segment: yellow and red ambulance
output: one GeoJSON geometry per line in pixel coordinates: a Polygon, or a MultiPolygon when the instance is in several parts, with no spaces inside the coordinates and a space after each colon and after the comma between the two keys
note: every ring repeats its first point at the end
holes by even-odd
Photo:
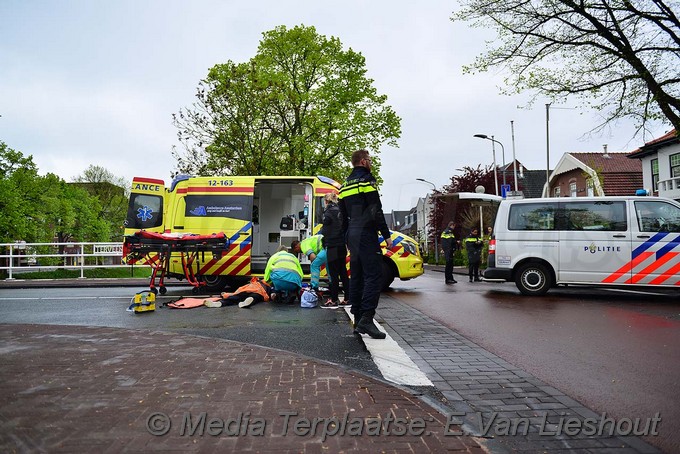
{"type": "MultiPolygon", "coordinates": [[[[340,185],[331,179],[321,176],[256,176],[192,177],[179,174],[167,188],[163,180],[139,177],[133,178],[129,204],[125,224],[125,236],[133,235],[141,230],[163,234],[183,234],[206,235],[224,233],[227,239],[226,252],[220,257],[199,256],[196,275],[213,291],[219,291],[227,285],[236,285],[253,276],[263,276],[267,260],[282,245],[289,246],[294,239],[300,241],[318,232],[322,225],[323,197],[330,192],[338,192],[340,185]]],[[[423,274],[423,261],[415,240],[399,232],[392,232],[393,247],[387,251],[383,240],[383,289],[388,288],[396,277],[406,281],[423,274]]],[[[171,257],[167,276],[183,279],[185,274],[179,257],[171,257]]],[[[131,257],[125,257],[126,263],[144,265],[154,258],[131,257]]],[[[309,264],[304,256],[300,258],[303,269],[309,275],[309,264]]]]}

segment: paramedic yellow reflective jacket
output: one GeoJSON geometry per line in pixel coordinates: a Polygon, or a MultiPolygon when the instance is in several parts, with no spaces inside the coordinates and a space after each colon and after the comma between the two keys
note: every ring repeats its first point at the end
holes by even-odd
{"type": "Polygon", "coordinates": [[[292,254],[286,251],[279,251],[270,257],[267,263],[264,276],[264,281],[270,282],[270,276],[272,271],[283,270],[297,272],[302,278],[303,274],[299,260],[292,254]]]}
{"type": "Polygon", "coordinates": [[[324,235],[315,235],[305,239],[300,243],[300,248],[302,253],[308,256],[313,253],[313,254],[317,254],[323,249],[322,240],[324,235]]]}

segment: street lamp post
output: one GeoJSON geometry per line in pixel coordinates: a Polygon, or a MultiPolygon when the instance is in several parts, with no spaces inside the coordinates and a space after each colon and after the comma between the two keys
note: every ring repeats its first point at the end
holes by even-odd
{"type": "Polygon", "coordinates": [[[497,143],[501,146],[502,150],[503,174],[503,185],[506,186],[506,177],[504,153],[504,147],[502,143],[494,138],[494,136],[490,137],[484,134],[475,134],[474,137],[489,140],[492,142],[492,148],[494,164],[494,169],[495,185],[496,195],[498,195],[498,189],[496,168],[495,151],[495,147],[493,144],[497,143]]]}
{"type": "MultiPolygon", "coordinates": [[[[436,218],[437,220],[436,211],[436,204],[432,204],[434,205],[434,209],[435,229],[434,236],[435,258],[435,264],[438,264],[439,257],[438,240],[438,232],[436,224],[436,218]]],[[[433,189],[433,200],[435,197],[434,190],[436,190],[436,185],[431,182],[421,178],[417,178],[416,180],[432,185],[433,189]]]]}

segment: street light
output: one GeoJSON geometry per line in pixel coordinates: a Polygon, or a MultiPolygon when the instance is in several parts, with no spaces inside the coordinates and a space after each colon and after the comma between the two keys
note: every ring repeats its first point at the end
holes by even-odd
{"type": "Polygon", "coordinates": [[[490,137],[484,134],[475,134],[474,137],[489,140],[492,142],[492,147],[494,163],[494,174],[496,182],[495,183],[496,195],[498,195],[497,175],[496,171],[495,150],[494,144],[497,143],[501,146],[502,150],[503,174],[503,186],[506,186],[506,174],[504,154],[504,148],[503,144],[499,141],[495,140],[493,136],[490,137]]]}
{"type": "MultiPolygon", "coordinates": [[[[437,220],[436,211],[436,204],[433,204],[435,208],[434,212],[435,226],[434,238],[435,252],[435,264],[438,264],[439,257],[438,240],[438,232],[436,224],[436,218],[437,220]]],[[[436,185],[431,182],[421,178],[416,178],[416,180],[432,185],[434,192],[436,189],[436,185]]],[[[433,191],[433,198],[436,197],[433,191]]],[[[426,235],[427,238],[427,232],[426,235]]]]}

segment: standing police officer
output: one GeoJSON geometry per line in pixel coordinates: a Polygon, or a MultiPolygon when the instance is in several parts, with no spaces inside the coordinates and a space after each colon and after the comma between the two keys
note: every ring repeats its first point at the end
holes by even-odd
{"type": "Polygon", "coordinates": [[[454,232],[455,226],[455,222],[450,221],[446,229],[442,232],[441,237],[442,250],[444,251],[445,259],[445,284],[454,284],[458,282],[453,278],[454,259],[454,253],[456,249],[456,241],[454,232]]]}
{"type": "Polygon", "coordinates": [[[367,150],[357,150],[352,155],[353,170],[346,180],[339,194],[339,205],[343,219],[343,226],[346,230],[346,240],[350,255],[350,272],[351,276],[350,293],[351,311],[355,319],[354,334],[367,334],[374,339],[383,339],[387,336],[376,327],[373,320],[380,296],[382,276],[382,253],[377,233],[382,234],[388,249],[393,246],[389,230],[385,220],[375,178],[371,173],[371,159],[367,150]]]}

